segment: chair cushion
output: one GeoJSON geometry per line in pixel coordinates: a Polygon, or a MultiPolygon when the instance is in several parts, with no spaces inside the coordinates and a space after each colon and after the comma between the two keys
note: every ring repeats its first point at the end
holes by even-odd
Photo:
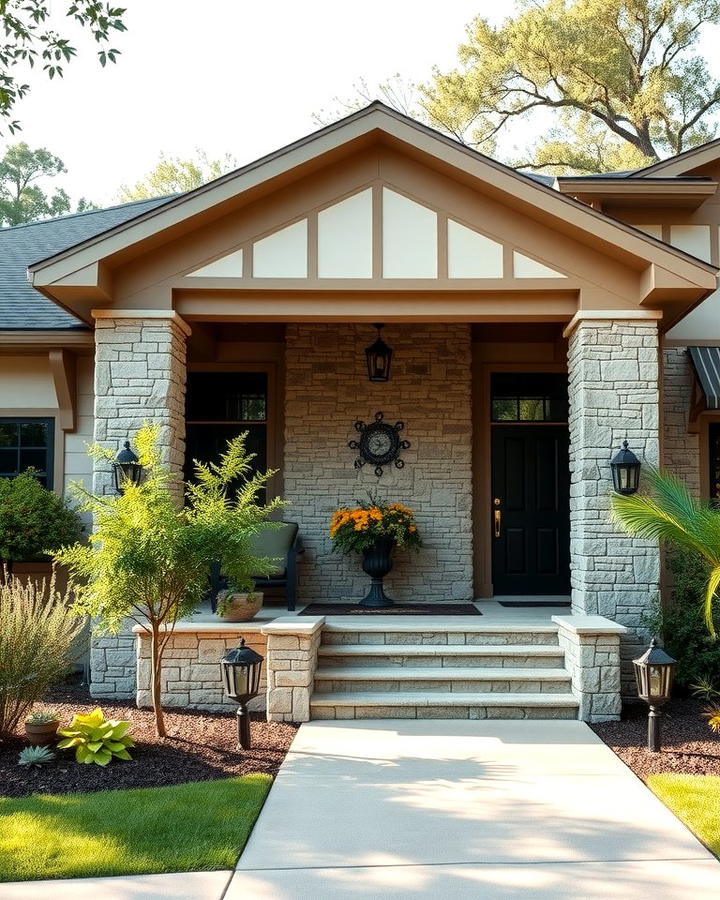
{"type": "Polygon", "coordinates": [[[282,522],[279,527],[266,528],[254,535],[250,539],[251,552],[258,557],[271,558],[274,564],[267,574],[259,577],[281,578],[285,576],[287,554],[294,542],[298,531],[298,523],[282,522]]]}

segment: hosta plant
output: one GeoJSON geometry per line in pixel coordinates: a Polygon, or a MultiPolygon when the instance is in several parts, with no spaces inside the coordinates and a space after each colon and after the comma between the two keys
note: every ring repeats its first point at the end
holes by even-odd
{"type": "Polygon", "coordinates": [[[112,759],[130,760],[131,756],[128,750],[134,746],[134,741],[128,734],[132,722],[106,719],[102,710],[98,707],[87,715],[76,714],[68,727],[57,732],[63,738],[58,744],[58,749],[75,749],[76,762],[87,764],[94,763],[105,767],[112,759]]]}
{"type": "Polygon", "coordinates": [[[40,767],[55,760],[55,755],[48,747],[42,746],[28,746],[19,753],[18,764],[22,766],[33,767],[40,767]]]}

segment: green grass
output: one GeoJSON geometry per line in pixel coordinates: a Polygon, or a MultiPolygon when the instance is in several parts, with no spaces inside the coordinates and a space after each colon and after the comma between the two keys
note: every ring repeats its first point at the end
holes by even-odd
{"type": "Polygon", "coordinates": [[[659,774],[648,776],[647,784],[653,791],[675,814],[716,856],[720,857],[720,776],[689,775],[681,774],[659,774]]]}
{"type": "Polygon", "coordinates": [[[58,795],[35,795],[29,798],[0,800],[0,881],[155,873],[232,868],[245,844],[270,788],[272,777],[262,774],[253,774],[232,779],[191,783],[166,787],[58,795]]]}

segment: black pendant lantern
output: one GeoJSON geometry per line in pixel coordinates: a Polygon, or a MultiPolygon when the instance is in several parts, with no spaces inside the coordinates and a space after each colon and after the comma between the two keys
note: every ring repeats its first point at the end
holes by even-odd
{"type": "Polygon", "coordinates": [[[117,493],[122,495],[126,483],[129,482],[137,486],[142,479],[143,467],[140,463],[136,454],[131,450],[129,441],[125,441],[123,450],[119,451],[113,463],[113,471],[115,487],[117,493]]]}
{"type": "Polygon", "coordinates": [[[660,714],[657,708],[670,699],[676,661],[657,645],[656,639],[653,638],[647,651],[637,659],[633,661],[638,692],[639,697],[649,705],[648,732],[648,749],[654,752],[660,751],[660,733],[659,720],[660,714]]]}
{"type": "Polygon", "coordinates": [[[259,690],[263,657],[250,648],[245,646],[245,640],[241,639],[240,646],[228,651],[221,661],[221,669],[224,688],[228,697],[239,704],[237,715],[238,745],[246,750],[251,748],[249,715],[246,706],[247,702],[258,694],[259,690]]]}
{"type": "Polygon", "coordinates": [[[624,495],[631,495],[637,492],[639,486],[641,463],[635,454],[628,449],[628,440],[623,442],[623,447],[611,461],[611,466],[614,489],[617,493],[624,495]]]}
{"type": "Polygon", "coordinates": [[[367,363],[368,377],[371,382],[385,382],[389,381],[392,356],[392,350],[383,340],[381,334],[381,329],[385,326],[379,322],[373,325],[378,331],[377,338],[374,343],[367,347],[365,351],[367,363]]]}

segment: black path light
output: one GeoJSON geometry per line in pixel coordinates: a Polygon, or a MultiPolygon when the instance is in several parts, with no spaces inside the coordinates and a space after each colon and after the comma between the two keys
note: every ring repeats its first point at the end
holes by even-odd
{"type": "Polygon", "coordinates": [[[128,481],[137,486],[142,479],[143,469],[136,454],[132,451],[129,441],[125,441],[123,449],[119,451],[113,463],[113,471],[116,493],[123,494],[125,483],[128,481]]]}
{"type": "Polygon", "coordinates": [[[245,646],[244,637],[240,642],[239,647],[227,651],[221,662],[221,669],[224,687],[226,693],[228,697],[239,704],[237,716],[238,746],[246,750],[251,749],[251,741],[249,716],[246,704],[259,693],[259,689],[263,657],[250,648],[245,646]]]}
{"type": "Polygon", "coordinates": [[[676,661],[657,645],[656,639],[653,638],[647,651],[633,662],[639,697],[649,704],[648,729],[648,749],[653,752],[659,752],[661,747],[660,732],[660,712],[658,708],[670,699],[676,661]]]}
{"type": "Polygon", "coordinates": [[[614,488],[617,493],[624,495],[631,495],[637,492],[639,485],[641,464],[639,459],[628,447],[628,441],[624,440],[622,448],[611,461],[611,466],[614,488]]]}
{"type": "Polygon", "coordinates": [[[373,382],[387,382],[390,378],[390,371],[393,351],[384,341],[381,335],[381,331],[384,325],[377,322],[374,326],[378,332],[377,338],[374,343],[365,349],[369,381],[373,382]]]}

